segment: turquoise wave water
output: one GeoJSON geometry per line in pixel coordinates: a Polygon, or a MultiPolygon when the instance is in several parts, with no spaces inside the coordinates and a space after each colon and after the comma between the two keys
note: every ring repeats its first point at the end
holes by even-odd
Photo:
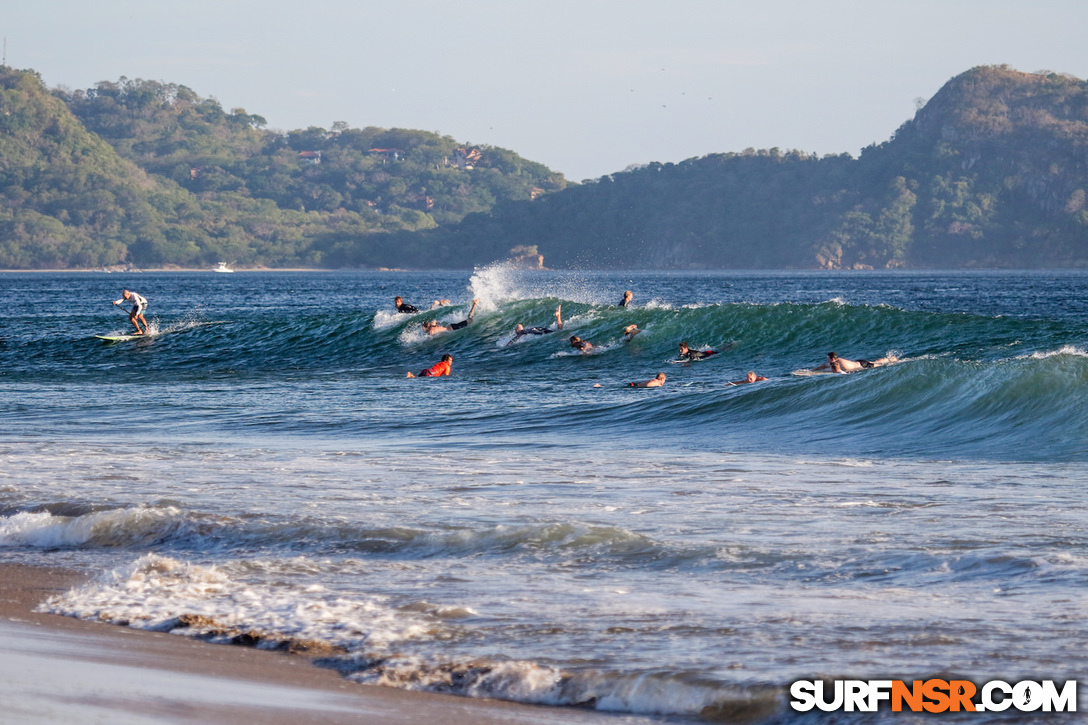
{"type": "MultiPolygon", "coordinates": [[[[24,296],[12,297],[0,354],[0,385],[17,386],[1,414],[7,420],[56,415],[73,429],[95,426],[113,405],[122,404],[156,430],[227,428],[232,435],[286,433],[327,437],[356,436],[441,440],[452,432],[473,444],[502,445],[527,436],[542,444],[607,438],[646,439],[698,449],[820,451],[830,446],[847,454],[1051,460],[1078,459],[1087,452],[1088,316],[1061,297],[1051,300],[1049,317],[1023,315],[1023,308],[1039,309],[1036,288],[1003,303],[1009,314],[984,314],[1009,280],[991,279],[992,295],[974,285],[947,310],[907,309],[881,300],[902,300],[904,284],[920,285],[914,277],[887,277],[879,289],[804,290],[811,276],[744,279],[749,289],[713,276],[598,281],[541,276],[525,278],[479,274],[453,304],[411,315],[397,315],[381,290],[366,289],[359,277],[332,274],[307,278],[256,275],[237,289],[193,275],[139,279],[179,302],[151,317],[157,334],[145,340],[103,345],[92,334],[123,329],[128,322],[88,290],[69,308],[38,321],[33,304],[17,309],[24,296]],[[899,357],[896,365],[845,375],[798,376],[833,350],[848,358],[899,357]],[[423,320],[460,321],[468,314],[468,296],[482,299],[475,318],[467,328],[430,337],[421,329],[423,320]],[[446,353],[455,356],[450,379],[405,382],[404,374],[428,367],[446,353]],[[514,325],[549,325],[560,304],[564,330],[513,340],[514,325]],[[645,299],[629,308],[619,307],[604,287],[641,286],[645,299]],[[679,341],[721,353],[694,364],[675,364],[679,341]],[[632,390],[625,385],[660,373],[669,376],[665,388],[632,390]],[[565,341],[574,334],[595,344],[590,354],[579,353],[565,341]],[[731,385],[751,369],[769,379],[751,386],[731,385]],[[50,386],[77,385],[78,394],[63,400],[50,386]],[[214,306],[195,292],[214,282],[214,306]],[[622,331],[633,323],[642,332],[627,343],[622,331]]],[[[103,276],[75,278],[89,287],[102,285],[103,276]]],[[[431,272],[434,290],[447,278],[431,272]]]]}

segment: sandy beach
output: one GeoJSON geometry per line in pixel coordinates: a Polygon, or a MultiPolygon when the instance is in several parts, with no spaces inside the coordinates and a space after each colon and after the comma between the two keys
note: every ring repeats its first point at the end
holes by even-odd
{"type": "Polygon", "coordinates": [[[143,631],[36,612],[37,605],[52,595],[77,585],[84,579],[78,572],[0,563],[0,702],[4,702],[4,723],[262,723],[274,725],[293,723],[416,723],[442,721],[444,725],[506,723],[614,723],[647,722],[647,718],[629,718],[573,709],[537,707],[361,685],[344,680],[337,672],[316,666],[306,657],[243,647],[211,644],[181,636],[143,631]]]}

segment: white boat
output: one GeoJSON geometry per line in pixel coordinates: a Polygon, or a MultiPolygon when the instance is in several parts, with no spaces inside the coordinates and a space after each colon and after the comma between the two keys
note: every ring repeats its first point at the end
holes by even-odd
{"type": "Polygon", "coordinates": [[[217,266],[212,270],[213,272],[224,273],[233,273],[234,270],[229,267],[225,262],[219,262],[217,266]]]}

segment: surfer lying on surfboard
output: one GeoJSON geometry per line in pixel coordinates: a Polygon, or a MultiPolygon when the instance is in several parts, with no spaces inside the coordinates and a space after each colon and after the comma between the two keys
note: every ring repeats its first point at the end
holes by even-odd
{"type": "Polygon", "coordinates": [[[813,368],[814,371],[828,370],[837,373],[846,373],[864,369],[872,368],[893,363],[899,361],[896,356],[892,355],[875,360],[859,360],[855,361],[846,359],[839,357],[835,352],[827,353],[828,362],[813,368]]]}
{"type": "Polygon", "coordinates": [[[143,314],[147,307],[148,303],[147,299],[136,293],[126,289],[123,290],[121,298],[113,302],[114,305],[119,305],[123,302],[127,301],[134,304],[129,314],[129,318],[136,329],[136,335],[140,335],[147,334],[147,323],[143,314]],[[142,330],[140,323],[144,324],[142,330]]]}
{"type": "Polygon", "coordinates": [[[541,326],[526,328],[520,323],[517,324],[514,331],[514,336],[507,344],[507,346],[513,344],[524,335],[539,335],[548,334],[563,329],[563,323],[561,315],[561,304],[556,309],[554,316],[556,321],[556,328],[552,328],[541,326]]]}
{"type": "Polygon", "coordinates": [[[444,354],[440,362],[427,369],[420,372],[418,376],[408,371],[406,378],[425,377],[432,377],[449,376],[451,373],[451,366],[453,359],[451,354],[444,354]]]}
{"type": "Polygon", "coordinates": [[[422,323],[422,329],[429,335],[433,336],[440,333],[463,328],[470,324],[474,320],[474,315],[479,299],[474,299],[467,318],[460,322],[453,322],[448,325],[442,325],[436,320],[427,320],[422,323]]]}
{"type": "Polygon", "coordinates": [[[676,361],[681,362],[701,360],[718,353],[714,350],[691,350],[687,342],[679,342],[679,354],[676,361]]]}

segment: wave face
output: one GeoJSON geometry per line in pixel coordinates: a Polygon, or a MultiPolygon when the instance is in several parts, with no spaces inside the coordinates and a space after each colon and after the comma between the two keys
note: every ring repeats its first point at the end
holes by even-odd
{"type": "Polygon", "coordinates": [[[1085,453],[1084,429],[1088,426],[1088,314],[1085,275],[982,273],[604,275],[518,272],[496,264],[466,278],[452,273],[388,274],[251,274],[225,281],[192,275],[144,275],[125,281],[152,296],[153,337],[121,344],[101,344],[91,334],[125,330],[127,320],[106,304],[117,284],[107,275],[9,275],[0,363],[11,400],[0,412],[0,430],[14,430],[29,414],[54,432],[88,430],[99,421],[73,412],[59,387],[80,397],[78,411],[105,414],[119,404],[134,409],[134,421],[154,433],[215,436],[295,435],[441,442],[453,428],[475,445],[518,445],[528,437],[540,444],[567,445],[581,441],[653,439],[700,450],[824,452],[828,449],[854,455],[1070,460],[1085,453]],[[844,376],[793,374],[821,363],[832,349],[847,358],[899,357],[899,364],[844,376]],[[404,380],[404,374],[428,368],[446,352],[454,356],[454,375],[447,380],[404,380]],[[430,337],[422,321],[458,322],[466,318],[471,298],[481,302],[469,327],[430,337]],[[678,342],[721,353],[693,365],[674,364],[678,342]],[[514,325],[551,325],[561,304],[564,330],[514,339],[514,325]],[[662,390],[633,390],[625,385],[660,372],[669,377],[662,390]],[[395,314],[392,294],[400,293],[425,311],[416,314],[395,314]],[[42,319],[34,300],[64,298],[63,308],[42,319]],[[589,355],[575,351],[565,340],[572,334],[594,343],[589,355]],[[770,379],[756,386],[733,386],[751,369],[770,379]],[[617,306],[624,288],[638,289],[632,307],[617,306]],[[642,331],[629,343],[622,332],[631,323],[642,331]],[[453,299],[452,304],[428,310],[430,299],[453,299]]]}

